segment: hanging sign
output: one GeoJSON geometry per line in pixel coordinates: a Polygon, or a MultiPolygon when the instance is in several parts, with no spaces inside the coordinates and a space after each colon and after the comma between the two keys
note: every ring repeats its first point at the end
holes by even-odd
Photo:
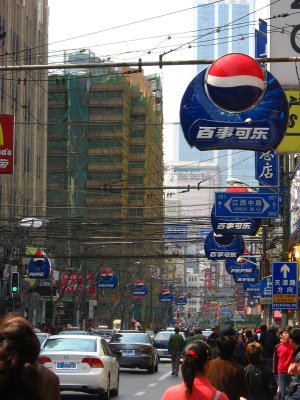
{"type": "Polygon", "coordinates": [[[159,295],[159,301],[162,302],[172,302],[173,300],[173,295],[171,291],[169,290],[171,289],[162,289],[159,295]]]}
{"type": "Polygon", "coordinates": [[[183,294],[179,294],[175,299],[175,304],[178,305],[186,305],[187,303],[187,297],[183,294]]]}
{"type": "Polygon", "coordinates": [[[96,286],[99,288],[107,288],[112,289],[118,286],[118,278],[110,268],[103,268],[96,276],[96,286]]]}
{"type": "Polygon", "coordinates": [[[226,269],[229,274],[252,274],[257,270],[257,266],[255,265],[256,261],[256,259],[252,257],[250,257],[247,262],[241,263],[237,262],[233,260],[226,260],[226,269]]]}
{"type": "Polygon", "coordinates": [[[135,280],[133,284],[132,296],[135,298],[143,298],[148,292],[148,288],[145,282],[141,280],[135,280]]]}
{"type": "Polygon", "coordinates": [[[32,279],[32,278],[39,279],[45,279],[49,278],[51,269],[51,263],[49,258],[47,258],[45,253],[40,251],[37,251],[30,260],[28,264],[28,277],[32,279]]]}
{"type": "Polygon", "coordinates": [[[272,148],[276,149],[286,133],[289,112],[286,96],[279,82],[267,71],[262,69],[261,65],[246,54],[232,53],[223,56],[218,59],[208,68],[200,72],[192,81],[187,88],[183,96],[180,107],[180,120],[185,138],[191,147],[195,147],[200,150],[227,149],[237,148],[247,150],[255,150],[264,151],[272,148]]]}
{"type": "Polygon", "coordinates": [[[2,115],[0,117],[0,174],[12,174],[14,169],[14,116],[2,115]]]}
{"type": "Polygon", "coordinates": [[[205,254],[208,259],[217,260],[236,259],[241,256],[244,252],[245,246],[244,242],[243,237],[239,235],[233,236],[216,236],[212,230],[205,239],[204,244],[204,250],[205,254]]]}
{"type": "Polygon", "coordinates": [[[227,235],[242,235],[255,236],[259,229],[261,225],[261,219],[257,218],[254,219],[238,217],[216,217],[215,212],[215,205],[214,205],[211,212],[211,222],[213,230],[216,234],[227,235]]]}

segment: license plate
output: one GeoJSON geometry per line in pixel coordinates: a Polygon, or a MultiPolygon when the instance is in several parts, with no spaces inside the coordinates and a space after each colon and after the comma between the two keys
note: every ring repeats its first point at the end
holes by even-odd
{"type": "Polygon", "coordinates": [[[133,350],[123,350],[122,353],[123,356],[130,356],[135,354],[135,351],[133,350]]]}
{"type": "Polygon", "coordinates": [[[77,363],[73,362],[59,362],[56,364],[56,368],[59,369],[76,369],[77,367],[77,363]]]}

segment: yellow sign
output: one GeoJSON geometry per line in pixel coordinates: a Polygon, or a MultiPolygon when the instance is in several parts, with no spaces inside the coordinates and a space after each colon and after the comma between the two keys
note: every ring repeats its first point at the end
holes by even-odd
{"type": "Polygon", "coordinates": [[[280,144],[276,149],[276,153],[296,153],[300,152],[300,90],[284,90],[288,101],[289,107],[289,120],[288,125],[287,132],[280,144]]]}
{"type": "Polygon", "coordinates": [[[297,301],[297,297],[296,294],[273,294],[273,302],[276,303],[278,302],[283,303],[288,303],[295,302],[297,301]]]}

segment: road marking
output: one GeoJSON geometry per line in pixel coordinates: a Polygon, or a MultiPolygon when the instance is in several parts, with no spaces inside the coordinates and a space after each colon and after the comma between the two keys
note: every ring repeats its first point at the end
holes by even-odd
{"type": "Polygon", "coordinates": [[[157,379],[159,380],[163,380],[167,378],[169,376],[171,376],[171,372],[169,371],[163,375],[159,378],[157,379]]]}
{"type": "Polygon", "coordinates": [[[147,392],[138,392],[134,394],[136,395],[134,396],[142,396],[147,392]]]}
{"type": "Polygon", "coordinates": [[[146,385],[149,387],[153,387],[157,385],[157,383],[153,383],[146,385]]]}

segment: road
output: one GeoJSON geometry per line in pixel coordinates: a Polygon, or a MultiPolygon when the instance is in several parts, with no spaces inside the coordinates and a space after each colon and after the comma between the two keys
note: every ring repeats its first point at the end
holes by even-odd
{"type": "MultiPolygon", "coordinates": [[[[119,396],[110,398],[117,400],[130,400],[142,398],[144,400],[160,400],[165,389],[170,386],[182,382],[182,376],[177,377],[171,376],[171,366],[170,362],[164,362],[159,363],[158,373],[150,374],[143,370],[121,369],[120,380],[120,385],[119,396]]],[[[62,400],[96,400],[98,396],[67,392],[69,394],[62,394],[62,400]]]]}

